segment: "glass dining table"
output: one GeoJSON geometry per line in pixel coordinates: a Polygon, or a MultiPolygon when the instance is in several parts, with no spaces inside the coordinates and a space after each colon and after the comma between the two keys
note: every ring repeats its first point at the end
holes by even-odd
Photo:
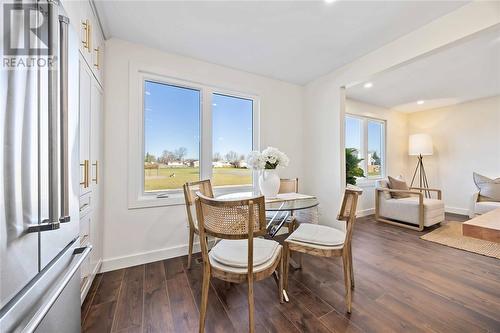
{"type": "MultiPolygon", "coordinates": [[[[265,207],[267,219],[267,229],[269,236],[274,237],[287,221],[292,214],[296,211],[312,208],[318,206],[319,202],[316,197],[298,193],[281,193],[275,198],[265,198],[265,207]]],[[[216,198],[220,199],[227,200],[232,200],[248,198],[258,196],[259,194],[255,192],[247,191],[249,192],[239,192],[221,195],[216,198]]]]}

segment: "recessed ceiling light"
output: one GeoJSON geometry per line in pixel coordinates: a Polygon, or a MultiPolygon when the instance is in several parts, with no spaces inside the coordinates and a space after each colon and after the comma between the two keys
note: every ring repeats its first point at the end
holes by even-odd
{"type": "Polygon", "coordinates": [[[214,107],[218,105],[215,103],[212,104],[214,107]]]}
{"type": "Polygon", "coordinates": [[[327,3],[332,3],[336,1],[337,0],[323,0],[327,3]]]}
{"type": "Polygon", "coordinates": [[[416,104],[421,105],[425,103],[424,100],[420,100],[416,102],[418,103],[416,104]]]}
{"type": "Polygon", "coordinates": [[[365,88],[369,88],[373,87],[373,83],[372,82],[368,82],[364,84],[363,87],[365,88]]]}

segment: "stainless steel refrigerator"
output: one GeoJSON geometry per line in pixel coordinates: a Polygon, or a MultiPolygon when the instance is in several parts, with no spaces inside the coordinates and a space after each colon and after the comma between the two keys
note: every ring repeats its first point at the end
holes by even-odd
{"type": "Polygon", "coordinates": [[[92,248],[79,248],[79,199],[78,86],[78,36],[69,24],[69,20],[59,1],[10,2],[2,1],[2,63],[0,82],[0,303],[0,332],[80,332],[80,276],[79,267],[92,248]],[[26,65],[30,58],[37,61],[32,67],[26,65]],[[19,61],[9,63],[5,59],[19,61]]]}

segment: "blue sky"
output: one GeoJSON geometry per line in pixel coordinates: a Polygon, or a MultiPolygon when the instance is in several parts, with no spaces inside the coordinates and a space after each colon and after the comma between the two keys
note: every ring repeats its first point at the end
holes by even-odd
{"type": "MultiPolygon", "coordinates": [[[[158,157],[165,150],[173,151],[180,147],[184,147],[188,150],[185,158],[199,159],[200,123],[200,101],[201,93],[195,90],[146,81],[144,102],[145,114],[145,151],[158,157]]],[[[228,151],[233,150],[240,154],[247,155],[252,149],[252,101],[218,94],[214,94],[212,99],[213,141],[213,152],[219,152],[223,157],[228,151]]]]}
{"type": "MultiPolygon", "coordinates": [[[[345,144],[346,148],[355,148],[359,149],[361,144],[362,120],[357,118],[351,117],[346,117],[345,130],[346,135],[345,138],[345,144]]],[[[380,123],[368,121],[368,151],[377,151],[380,157],[381,147],[381,127],[380,123]]]]}

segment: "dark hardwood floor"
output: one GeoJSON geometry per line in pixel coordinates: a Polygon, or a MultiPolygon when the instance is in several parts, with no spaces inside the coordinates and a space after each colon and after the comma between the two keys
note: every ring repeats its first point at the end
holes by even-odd
{"type": "MultiPolygon", "coordinates": [[[[290,270],[289,290],[290,302],[280,305],[275,280],[267,279],[255,284],[256,332],[500,332],[500,261],[495,259],[420,240],[422,233],[375,222],[372,217],[358,219],[354,233],[353,250],[356,287],[353,293],[353,314],[347,314],[344,302],[344,286],[341,260],[312,257],[305,257],[303,270],[290,270]]],[[[187,257],[181,257],[101,274],[97,276],[82,307],[83,332],[192,332],[198,331],[198,322],[202,272],[199,260],[194,260],[191,270],[186,269],[187,257]]],[[[246,332],[248,323],[246,285],[231,285],[212,278],[206,324],[206,332],[246,332]]],[[[465,220],[461,216],[447,215],[448,220],[465,220]]]]}

